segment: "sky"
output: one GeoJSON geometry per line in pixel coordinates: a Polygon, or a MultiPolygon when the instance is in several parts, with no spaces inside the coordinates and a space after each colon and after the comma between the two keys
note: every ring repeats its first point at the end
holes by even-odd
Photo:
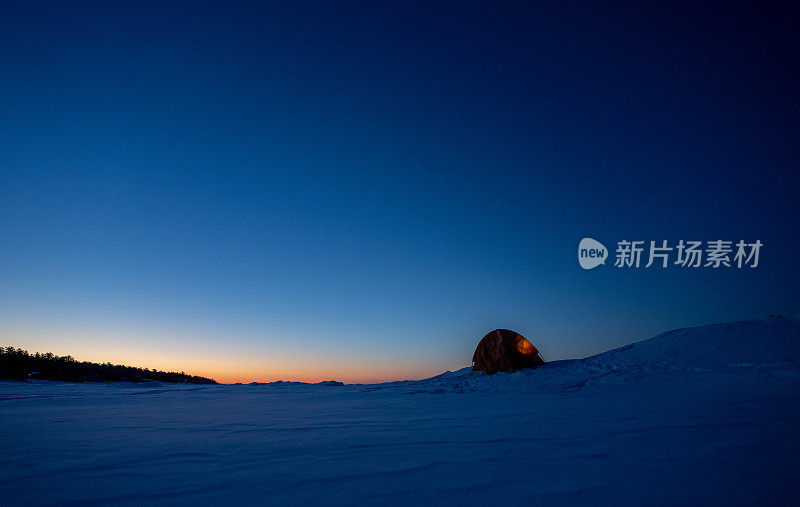
{"type": "Polygon", "coordinates": [[[285,380],[365,382],[422,378],[469,365],[479,338],[496,327],[514,329],[532,340],[546,360],[584,357],[679,327],[800,312],[798,253],[800,122],[797,6],[763,3],[747,6],[628,2],[4,2],[0,3],[0,344],[94,361],[190,372],[228,382],[285,380]],[[612,263],[618,240],[666,241],[673,246],[680,240],[763,242],[757,268],[617,268],[612,263]],[[584,236],[602,241],[613,258],[593,270],[580,269],[576,246],[584,236]]]}

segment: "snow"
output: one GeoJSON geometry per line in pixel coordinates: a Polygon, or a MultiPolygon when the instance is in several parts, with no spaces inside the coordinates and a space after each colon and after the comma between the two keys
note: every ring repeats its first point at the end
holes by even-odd
{"type": "Polygon", "coordinates": [[[75,384],[41,381],[0,383],[0,503],[5,505],[158,504],[178,505],[220,503],[364,505],[499,503],[515,505],[656,504],[796,504],[800,498],[800,434],[800,318],[786,317],[677,330],[586,359],[554,362],[538,369],[488,376],[465,369],[424,380],[362,385],[280,383],[244,385],[75,384]]]}

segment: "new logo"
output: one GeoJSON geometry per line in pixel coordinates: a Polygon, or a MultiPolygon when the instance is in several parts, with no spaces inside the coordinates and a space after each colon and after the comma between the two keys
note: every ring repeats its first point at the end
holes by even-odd
{"type": "Polygon", "coordinates": [[[580,242],[578,248],[578,260],[581,267],[586,270],[592,269],[602,264],[604,264],[608,256],[608,251],[604,245],[595,239],[589,238],[583,238],[580,242]]]}

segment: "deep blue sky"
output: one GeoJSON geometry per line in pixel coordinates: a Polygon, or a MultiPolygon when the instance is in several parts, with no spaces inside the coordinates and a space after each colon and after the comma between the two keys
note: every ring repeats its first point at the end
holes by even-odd
{"type": "Polygon", "coordinates": [[[0,15],[0,343],[100,360],[199,371],[225,380],[341,378],[347,380],[420,377],[467,365],[479,338],[494,327],[511,327],[532,339],[547,360],[588,355],[675,327],[800,311],[797,218],[799,214],[798,8],[760,4],[738,11],[725,6],[582,3],[334,3],[7,2],[0,15]],[[722,270],[578,268],[576,245],[586,235],[613,247],[618,239],[763,241],[759,268],[722,270]]]}

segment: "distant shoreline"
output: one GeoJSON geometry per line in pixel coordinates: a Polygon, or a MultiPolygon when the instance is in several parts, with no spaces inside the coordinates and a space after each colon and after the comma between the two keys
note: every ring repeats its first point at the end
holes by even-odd
{"type": "Polygon", "coordinates": [[[0,347],[0,380],[13,380],[17,381],[34,380],[44,380],[83,383],[88,382],[132,382],[136,383],[152,381],[175,383],[208,384],[218,384],[214,379],[178,372],[171,372],[107,363],[96,363],[76,360],[71,356],[57,356],[51,353],[38,353],[30,354],[27,350],[11,347],[0,347]]]}

